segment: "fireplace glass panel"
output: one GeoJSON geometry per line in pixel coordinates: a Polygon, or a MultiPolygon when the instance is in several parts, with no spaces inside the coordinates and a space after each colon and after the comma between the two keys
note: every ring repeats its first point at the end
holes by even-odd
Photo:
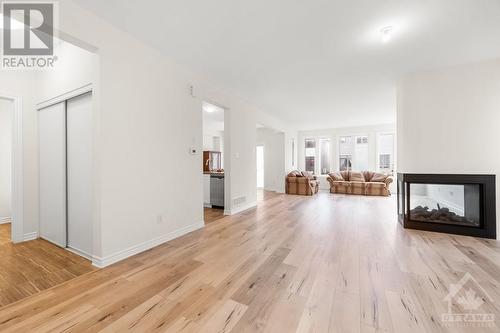
{"type": "Polygon", "coordinates": [[[410,190],[409,217],[412,221],[435,223],[440,223],[476,227],[480,227],[480,184],[462,185],[436,184],[424,184],[410,183],[410,190]]]}

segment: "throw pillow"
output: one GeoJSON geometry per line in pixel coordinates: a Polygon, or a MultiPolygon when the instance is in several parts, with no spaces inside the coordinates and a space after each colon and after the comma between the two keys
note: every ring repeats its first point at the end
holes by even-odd
{"type": "Polygon", "coordinates": [[[336,172],[332,173],[329,173],[329,176],[335,181],[344,181],[344,179],[340,173],[336,172]]]}
{"type": "Polygon", "coordinates": [[[310,172],[306,171],[302,171],[302,176],[305,177],[311,178],[312,176],[312,174],[310,172]]]}
{"type": "Polygon", "coordinates": [[[365,182],[365,180],[362,172],[356,171],[352,171],[350,172],[349,181],[360,182],[365,182]]]}
{"type": "Polygon", "coordinates": [[[386,180],[387,176],[383,174],[379,173],[375,173],[372,178],[371,181],[372,182],[384,182],[386,180]]]}

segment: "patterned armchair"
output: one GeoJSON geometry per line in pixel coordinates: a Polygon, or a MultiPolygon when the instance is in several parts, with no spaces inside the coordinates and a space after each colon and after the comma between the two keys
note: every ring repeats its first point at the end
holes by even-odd
{"type": "Polygon", "coordinates": [[[319,182],[316,177],[312,175],[308,172],[292,171],[287,175],[286,180],[286,185],[285,189],[287,194],[305,195],[310,196],[318,193],[319,189],[319,182]]]}

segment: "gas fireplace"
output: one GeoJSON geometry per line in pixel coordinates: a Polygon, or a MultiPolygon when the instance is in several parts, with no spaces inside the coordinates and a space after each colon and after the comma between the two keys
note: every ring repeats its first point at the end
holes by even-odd
{"type": "Polygon", "coordinates": [[[495,175],[469,175],[447,174],[398,174],[398,214],[400,223],[406,228],[440,232],[487,238],[496,238],[496,220],[495,175]]]}

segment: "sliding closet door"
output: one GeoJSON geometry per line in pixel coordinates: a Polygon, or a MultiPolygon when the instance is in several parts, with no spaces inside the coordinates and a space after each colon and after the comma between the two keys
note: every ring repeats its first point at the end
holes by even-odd
{"type": "Polygon", "coordinates": [[[39,129],[39,144],[40,154],[39,158],[40,168],[40,237],[45,239],[62,247],[66,247],[67,239],[66,222],[66,134],[65,103],[63,102],[38,111],[39,129]]]}
{"type": "Polygon", "coordinates": [[[67,155],[68,203],[68,247],[78,251],[83,255],[89,257],[92,253],[93,208],[93,145],[92,106],[92,96],[90,93],[68,100],[67,103],[67,155]]]}

